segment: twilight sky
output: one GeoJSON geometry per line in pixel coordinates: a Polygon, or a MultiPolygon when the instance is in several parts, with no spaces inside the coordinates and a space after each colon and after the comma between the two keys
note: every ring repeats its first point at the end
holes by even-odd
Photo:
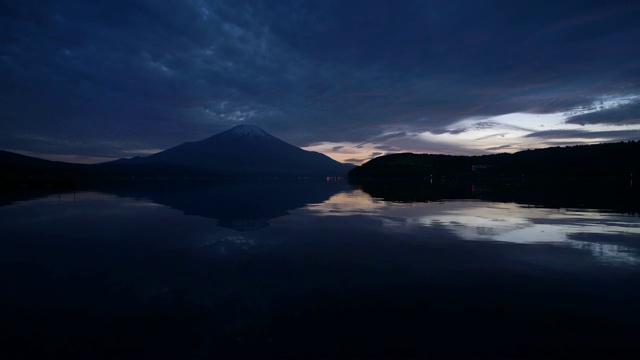
{"type": "Polygon", "coordinates": [[[403,151],[472,155],[560,145],[640,139],[640,1],[534,0],[313,1],[101,0],[0,0],[0,149],[57,160],[89,163],[149,154],[189,141],[197,141],[242,123],[253,124],[294,145],[324,153],[340,161],[360,163],[380,154],[403,151]]]}

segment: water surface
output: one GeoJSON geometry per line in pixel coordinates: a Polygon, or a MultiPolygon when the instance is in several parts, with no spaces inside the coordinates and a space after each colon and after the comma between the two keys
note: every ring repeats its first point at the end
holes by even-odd
{"type": "Polygon", "coordinates": [[[331,181],[235,182],[175,186],[162,183],[98,188],[84,191],[17,196],[0,208],[0,266],[4,293],[0,313],[6,346],[0,351],[3,356],[35,357],[297,357],[547,358],[579,355],[634,358],[638,353],[636,334],[640,324],[640,222],[637,213],[597,208],[549,207],[518,202],[463,198],[398,202],[385,200],[376,192],[329,179],[331,181]]]}

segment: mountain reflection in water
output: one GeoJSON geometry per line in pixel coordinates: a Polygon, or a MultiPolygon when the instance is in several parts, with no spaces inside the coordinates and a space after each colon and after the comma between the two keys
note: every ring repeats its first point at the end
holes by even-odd
{"type": "Polygon", "coordinates": [[[322,202],[334,194],[348,187],[345,182],[334,178],[321,179],[311,178],[298,180],[248,179],[228,180],[213,182],[178,182],[148,181],[131,183],[126,186],[104,187],[99,190],[122,196],[143,199],[181,211],[186,215],[199,216],[218,220],[218,225],[240,231],[251,231],[269,226],[269,220],[287,215],[288,211],[305,206],[306,204],[322,202]]]}
{"type": "Polygon", "coordinates": [[[5,345],[0,350],[1,357],[220,357],[278,357],[301,358],[353,357],[486,358],[559,358],[586,354],[606,358],[634,358],[639,349],[635,331],[640,325],[640,220],[629,200],[580,199],[579,193],[562,195],[571,200],[567,206],[552,207],[523,201],[527,196],[509,187],[477,193],[442,191],[422,185],[417,187],[351,186],[343,181],[307,180],[290,181],[235,181],[167,183],[163,182],[137,182],[56,194],[41,192],[4,194],[0,208],[0,266],[4,293],[0,307],[5,345]],[[602,208],[575,207],[579,203],[608,205],[602,208]],[[481,193],[506,200],[482,199],[481,193]]]}

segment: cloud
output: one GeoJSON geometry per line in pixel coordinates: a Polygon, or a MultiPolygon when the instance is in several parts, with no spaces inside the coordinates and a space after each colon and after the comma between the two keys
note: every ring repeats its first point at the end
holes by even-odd
{"type": "Polygon", "coordinates": [[[489,139],[499,137],[503,137],[507,135],[507,133],[503,132],[500,133],[492,134],[484,136],[478,137],[480,138],[474,139],[477,141],[489,139]]]}
{"type": "MultiPolygon", "coordinates": [[[[18,0],[0,3],[0,144],[5,147],[50,154],[50,142],[20,138],[19,134],[30,133],[67,142],[56,151],[91,156],[124,156],[124,150],[165,148],[185,142],[202,139],[241,122],[251,122],[298,147],[320,142],[386,145],[412,149],[419,145],[412,136],[419,133],[461,135],[492,123],[459,124],[466,119],[483,119],[513,113],[553,114],[589,107],[603,97],[619,93],[640,94],[640,47],[634,46],[640,29],[640,4],[636,1],[470,1],[466,2],[386,1],[381,0],[304,2],[294,1],[150,1],[140,0],[92,2],[69,0],[50,2],[18,0]],[[88,144],[95,141],[136,143],[135,147],[104,146],[89,150],[88,144]]],[[[638,104],[571,116],[570,124],[638,124],[638,104]]],[[[441,149],[453,152],[466,150],[452,146],[441,149]]]]}
{"type": "Polygon", "coordinates": [[[393,139],[402,138],[408,136],[407,132],[402,131],[401,132],[397,132],[385,134],[378,136],[374,137],[371,141],[372,142],[382,142],[393,139]]]}
{"type": "Polygon", "coordinates": [[[429,131],[431,134],[436,135],[448,134],[455,135],[461,134],[465,132],[471,131],[475,131],[487,129],[491,129],[501,125],[500,123],[493,121],[488,121],[482,120],[478,121],[470,120],[453,125],[456,126],[452,129],[437,129],[429,131]]]}
{"type": "Polygon", "coordinates": [[[604,139],[622,141],[636,139],[640,138],[640,130],[625,130],[603,131],[587,131],[578,129],[576,130],[554,130],[542,131],[531,133],[524,136],[527,138],[559,139],[604,139]]]}
{"type": "Polygon", "coordinates": [[[503,145],[494,147],[490,147],[485,150],[489,151],[495,151],[509,149],[513,148],[514,147],[510,144],[505,144],[507,145],[503,145]]]}
{"type": "Polygon", "coordinates": [[[640,101],[635,101],[631,103],[598,111],[572,116],[567,119],[567,123],[583,125],[590,124],[604,124],[619,125],[640,124],[640,101]]]}
{"type": "Polygon", "coordinates": [[[376,148],[374,149],[389,151],[399,151],[400,149],[391,145],[378,145],[373,147],[376,148]]]}

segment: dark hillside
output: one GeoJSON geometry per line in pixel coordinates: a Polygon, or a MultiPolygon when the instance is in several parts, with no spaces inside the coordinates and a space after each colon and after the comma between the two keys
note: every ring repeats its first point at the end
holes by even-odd
{"type": "Polygon", "coordinates": [[[348,175],[353,178],[400,177],[431,177],[446,176],[469,177],[504,177],[523,176],[544,177],[553,176],[576,177],[628,177],[634,174],[640,174],[640,141],[560,147],[522,151],[514,154],[499,154],[476,156],[457,156],[403,153],[378,157],[352,170],[348,175]]]}
{"type": "Polygon", "coordinates": [[[51,161],[23,155],[0,150],[0,187],[19,187],[30,186],[28,187],[67,186],[72,184],[74,179],[81,176],[86,176],[89,169],[89,165],[75,164],[55,161],[51,161]]]}

